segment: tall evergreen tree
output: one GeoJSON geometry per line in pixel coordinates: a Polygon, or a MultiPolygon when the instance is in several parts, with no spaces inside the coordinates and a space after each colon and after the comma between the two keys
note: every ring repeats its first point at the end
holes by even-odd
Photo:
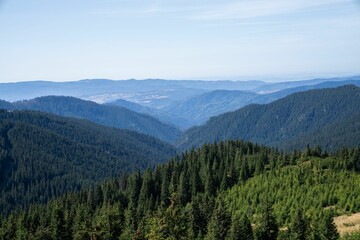
{"type": "Polygon", "coordinates": [[[69,233],[66,228],[66,224],[63,210],[60,206],[56,206],[53,210],[51,216],[51,222],[50,224],[52,232],[52,239],[57,240],[68,239],[70,238],[69,233]]]}
{"type": "Polygon", "coordinates": [[[221,198],[217,199],[216,206],[210,221],[208,225],[207,235],[205,237],[206,240],[223,240],[226,238],[231,222],[231,217],[227,210],[225,206],[225,204],[221,198]]]}
{"type": "Polygon", "coordinates": [[[254,238],[252,227],[250,222],[247,216],[245,215],[243,215],[240,219],[236,214],[235,216],[232,220],[231,226],[229,231],[228,240],[253,240],[254,238]]]}
{"type": "Polygon", "coordinates": [[[164,211],[163,209],[159,209],[156,216],[150,219],[148,225],[149,223],[149,233],[145,236],[150,240],[160,240],[164,239],[175,240],[182,240],[189,239],[189,233],[190,235],[189,226],[189,218],[181,207],[179,196],[174,192],[171,197],[171,203],[169,207],[164,211]]]}
{"type": "Polygon", "coordinates": [[[263,206],[262,205],[262,210],[260,218],[255,233],[256,239],[261,240],[276,240],[279,231],[277,223],[275,218],[273,214],[273,210],[272,207],[268,201],[266,200],[263,206]]]}
{"type": "Polygon", "coordinates": [[[326,211],[324,214],[323,218],[322,216],[322,221],[319,229],[320,231],[319,235],[321,239],[322,240],[326,240],[324,239],[331,240],[336,240],[340,239],[340,236],[338,232],[335,224],[333,218],[334,213],[331,211],[326,211]]]}
{"type": "Polygon", "coordinates": [[[309,239],[309,226],[308,221],[304,215],[302,210],[297,210],[292,220],[289,230],[290,235],[290,239],[297,240],[304,240],[309,239]]]}

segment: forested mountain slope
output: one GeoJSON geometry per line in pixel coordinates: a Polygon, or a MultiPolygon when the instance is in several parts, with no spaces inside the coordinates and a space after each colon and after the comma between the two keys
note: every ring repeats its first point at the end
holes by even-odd
{"type": "Polygon", "coordinates": [[[43,206],[36,205],[26,212],[15,212],[3,221],[0,230],[0,237],[7,239],[19,238],[60,239],[215,239],[219,240],[252,239],[338,239],[338,234],[332,220],[333,215],[360,211],[360,201],[358,193],[360,189],[360,149],[343,149],[332,155],[323,154],[319,148],[307,149],[303,152],[294,152],[286,154],[273,149],[242,141],[228,141],[217,144],[206,145],[199,149],[189,151],[165,164],[157,166],[155,170],[146,170],[142,175],[138,172],[112,180],[87,190],[62,196],[43,206]]]}
{"type": "Polygon", "coordinates": [[[123,173],[145,168],[164,161],[175,154],[174,148],[167,144],[149,136],[130,131],[100,126],[87,121],[67,118],[38,112],[20,111],[11,111],[0,110],[0,207],[2,214],[15,207],[27,206],[31,203],[38,202],[45,202],[50,198],[69,191],[78,190],[82,187],[91,185],[102,180],[117,176],[123,173]]]}
{"type": "Polygon", "coordinates": [[[282,145],[285,149],[296,149],[300,146],[305,146],[309,143],[314,146],[317,145],[321,146],[324,150],[333,151],[343,146],[360,146],[360,114],[359,114],[340,122],[335,122],[317,130],[313,131],[309,133],[301,134],[296,137],[292,140],[287,142],[283,142],[282,145]]]}
{"type": "Polygon", "coordinates": [[[302,149],[308,144],[313,145],[318,144],[325,149],[330,150],[338,149],[342,146],[359,146],[358,137],[352,137],[360,135],[360,131],[358,122],[360,113],[360,88],[352,85],[342,86],[343,87],[316,90],[311,90],[290,95],[284,98],[265,105],[250,105],[236,111],[227,113],[211,118],[205,125],[192,128],[185,132],[179,144],[180,148],[188,148],[194,145],[198,146],[202,144],[225,139],[243,139],[273,146],[277,146],[283,149],[295,148],[302,149]],[[323,142],[316,139],[324,139],[331,135],[335,131],[338,135],[323,142]],[[351,128],[353,132],[350,135],[346,130],[351,128]],[[301,139],[302,136],[310,137],[301,139]]]}
{"type": "Polygon", "coordinates": [[[177,128],[161,122],[158,120],[150,116],[134,112],[126,108],[114,106],[102,105],[89,101],[87,101],[71,97],[55,96],[47,96],[25,101],[21,101],[12,103],[13,109],[22,109],[35,110],[52,113],[58,115],[68,117],[72,117],[90,120],[91,121],[102,125],[124,129],[132,130],[152,136],[168,142],[173,142],[178,139],[181,133],[177,128]]]}
{"type": "Polygon", "coordinates": [[[164,108],[167,112],[181,116],[193,122],[193,125],[199,125],[204,123],[212,117],[224,113],[237,110],[243,107],[254,103],[261,104],[269,103],[297,92],[301,92],[313,89],[319,89],[342,86],[351,84],[353,85],[360,86],[360,81],[358,77],[353,80],[334,81],[322,82],[318,84],[300,86],[292,88],[288,88],[274,92],[267,93],[249,92],[237,90],[216,90],[198,95],[184,101],[174,103],[164,108]]]}

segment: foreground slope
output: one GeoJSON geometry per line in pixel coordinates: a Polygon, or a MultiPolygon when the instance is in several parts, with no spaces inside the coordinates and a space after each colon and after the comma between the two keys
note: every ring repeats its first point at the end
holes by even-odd
{"type": "Polygon", "coordinates": [[[50,198],[68,191],[78,190],[82,187],[91,185],[104,179],[116,176],[123,173],[145,168],[166,160],[175,153],[173,148],[169,145],[149,136],[130,131],[100,126],[87,121],[60,117],[53,115],[36,112],[20,111],[11,112],[0,110],[0,187],[1,191],[0,208],[3,213],[14,207],[26,206],[34,202],[44,202],[50,198]]]}
{"type": "Polygon", "coordinates": [[[236,111],[223,114],[212,118],[203,126],[192,128],[185,132],[179,144],[181,148],[188,148],[194,145],[198,146],[202,144],[225,139],[241,139],[250,140],[259,143],[266,144],[283,148],[293,148],[302,149],[308,144],[313,145],[318,144],[322,147],[331,150],[337,149],[342,146],[351,146],[360,144],[358,137],[354,139],[352,135],[356,136],[360,135],[360,131],[358,122],[360,114],[360,88],[352,85],[330,89],[312,90],[293,94],[269,104],[263,105],[250,105],[236,111]],[[327,139],[327,143],[310,139],[322,139],[331,135],[330,131],[337,131],[336,142],[330,142],[334,139],[327,139]],[[345,131],[339,131],[339,129],[346,129],[349,127],[355,132],[350,135],[345,131]],[[301,141],[301,136],[314,136],[309,139],[305,138],[301,141]]]}
{"type": "Polygon", "coordinates": [[[23,109],[47,112],[62,116],[86,119],[102,125],[124,129],[132,130],[152,136],[168,142],[173,142],[178,139],[181,133],[177,128],[161,122],[153,117],[146,115],[137,113],[123,107],[110,106],[106,105],[102,105],[89,101],[87,101],[71,97],[55,96],[47,96],[25,101],[21,101],[12,103],[13,109],[23,109]]]}
{"type": "Polygon", "coordinates": [[[356,193],[360,192],[360,149],[344,149],[331,156],[322,153],[318,148],[286,154],[270,148],[242,141],[230,141],[209,145],[183,153],[181,160],[177,157],[165,164],[158,166],[154,171],[146,170],[142,175],[137,172],[131,175],[109,181],[90,189],[57,198],[44,206],[35,206],[26,212],[14,213],[4,220],[0,229],[0,237],[7,239],[19,238],[56,239],[213,239],[221,240],[230,239],[270,239],[299,239],[299,234],[305,239],[338,239],[338,234],[332,220],[332,215],[356,212],[360,211],[360,196],[356,193]]]}

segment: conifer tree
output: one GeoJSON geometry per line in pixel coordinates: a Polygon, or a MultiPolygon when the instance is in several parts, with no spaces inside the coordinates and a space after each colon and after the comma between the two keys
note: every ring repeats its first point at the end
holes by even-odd
{"type": "Polygon", "coordinates": [[[235,216],[232,220],[231,226],[229,232],[228,240],[252,240],[254,239],[252,227],[250,222],[247,216],[245,215],[244,215],[240,218],[237,216],[235,216]]]}
{"type": "Polygon", "coordinates": [[[165,211],[161,208],[157,213],[157,215],[149,220],[149,233],[145,236],[150,240],[160,240],[164,239],[175,240],[182,240],[189,239],[189,218],[181,207],[179,196],[174,192],[171,197],[171,203],[169,207],[165,211]]]}
{"type": "Polygon", "coordinates": [[[241,165],[239,179],[240,182],[245,182],[250,176],[248,164],[248,160],[245,158],[244,158],[241,163],[241,165]]]}
{"type": "Polygon", "coordinates": [[[272,207],[268,201],[266,200],[262,208],[261,217],[255,232],[256,239],[261,240],[276,240],[278,233],[278,226],[275,217],[274,218],[272,207]]]}
{"type": "Polygon", "coordinates": [[[66,223],[65,221],[63,209],[59,206],[56,206],[53,210],[51,217],[51,225],[52,235],[52,239],[56,240],[69,239],[70,235],[69,237],[66,227],[66,223]]]}
{"type": "Polygon", "coordinates": [[[322,216],[322,221],[319,229],[320,231],[320,238],[323,240],[327,239],[328,240],[336,240],[340,239],[340,236],[338,232],[335,224],[333,218],[334,213],[331,211],[326,211],[324,214],[323,218],[322,216]]]}
{"type": "Polygon", "coordinates": [[[231,222],[231,217],[227,210],[223,201],[219,198],[216,203],[216,206],[210,221],[208,225],[208,229],[207,234],[205,238],[207,240],[223,240],[226,238],[231,222]]]}
{"type": "Polygon", "coordinates": [[[297,240],[305,240],[309,238],[309,226],[308,221],[301,210],[297,210],[293,218],[289,229],[290,235],[290,239],[297,240]]]}
{"type": "Polygon", "coordinates": [[[180,175],[179,183],[178,188],[178,194],[180,201],[181,204],[184,205],[188,202],[190,201],[189,185],[188,181],[188,177],[185,174],[187,173],[182,172],[180,175]]]}

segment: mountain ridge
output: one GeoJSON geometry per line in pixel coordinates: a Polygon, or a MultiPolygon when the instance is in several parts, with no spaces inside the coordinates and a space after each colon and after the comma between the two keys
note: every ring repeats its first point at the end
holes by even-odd
{"type": "MultiPolygon", "coordinates": [[[[199,127],[193,127],[186,131],[178,145],[182,148],[188,148],[193,145],[198,146],[205,143],[227,139],[241,139],[254,141],[258,143],[281,147],[283,143],[290,141],[299,134],[309,133],[317,130],[327,125],[344,121],[353,116],[358,115],[360,107],[360,88],[352,85],[349,85],[341,87],[317,90],[312,90],[292,94],[284,98],[280,99],[268,104],[254,104],[246,106],[238,110],[210,118],[205,124],[199,127]]],[[[305,146],[297,146],[301,148],[305,146]]]]}
{"type": "Polygon", "coordinates": [[[137,113],[126,108],[115,106],[101,105],[94,102],[82,100],[74,97],[56,96],[46,96],[29,100],[10,103],[2,102],[0,106],[5,105],[4,108],[11,106],[13,107],[10,109],[34,110],[51,113],[62,116],[69,117],[73,117],[82,119],[86,119],[101,125],[123,129],[127,129],[150,135],[171,143],[175,142],[182,133],[177,128],[163,123],[151,116],[137,113]]]}

